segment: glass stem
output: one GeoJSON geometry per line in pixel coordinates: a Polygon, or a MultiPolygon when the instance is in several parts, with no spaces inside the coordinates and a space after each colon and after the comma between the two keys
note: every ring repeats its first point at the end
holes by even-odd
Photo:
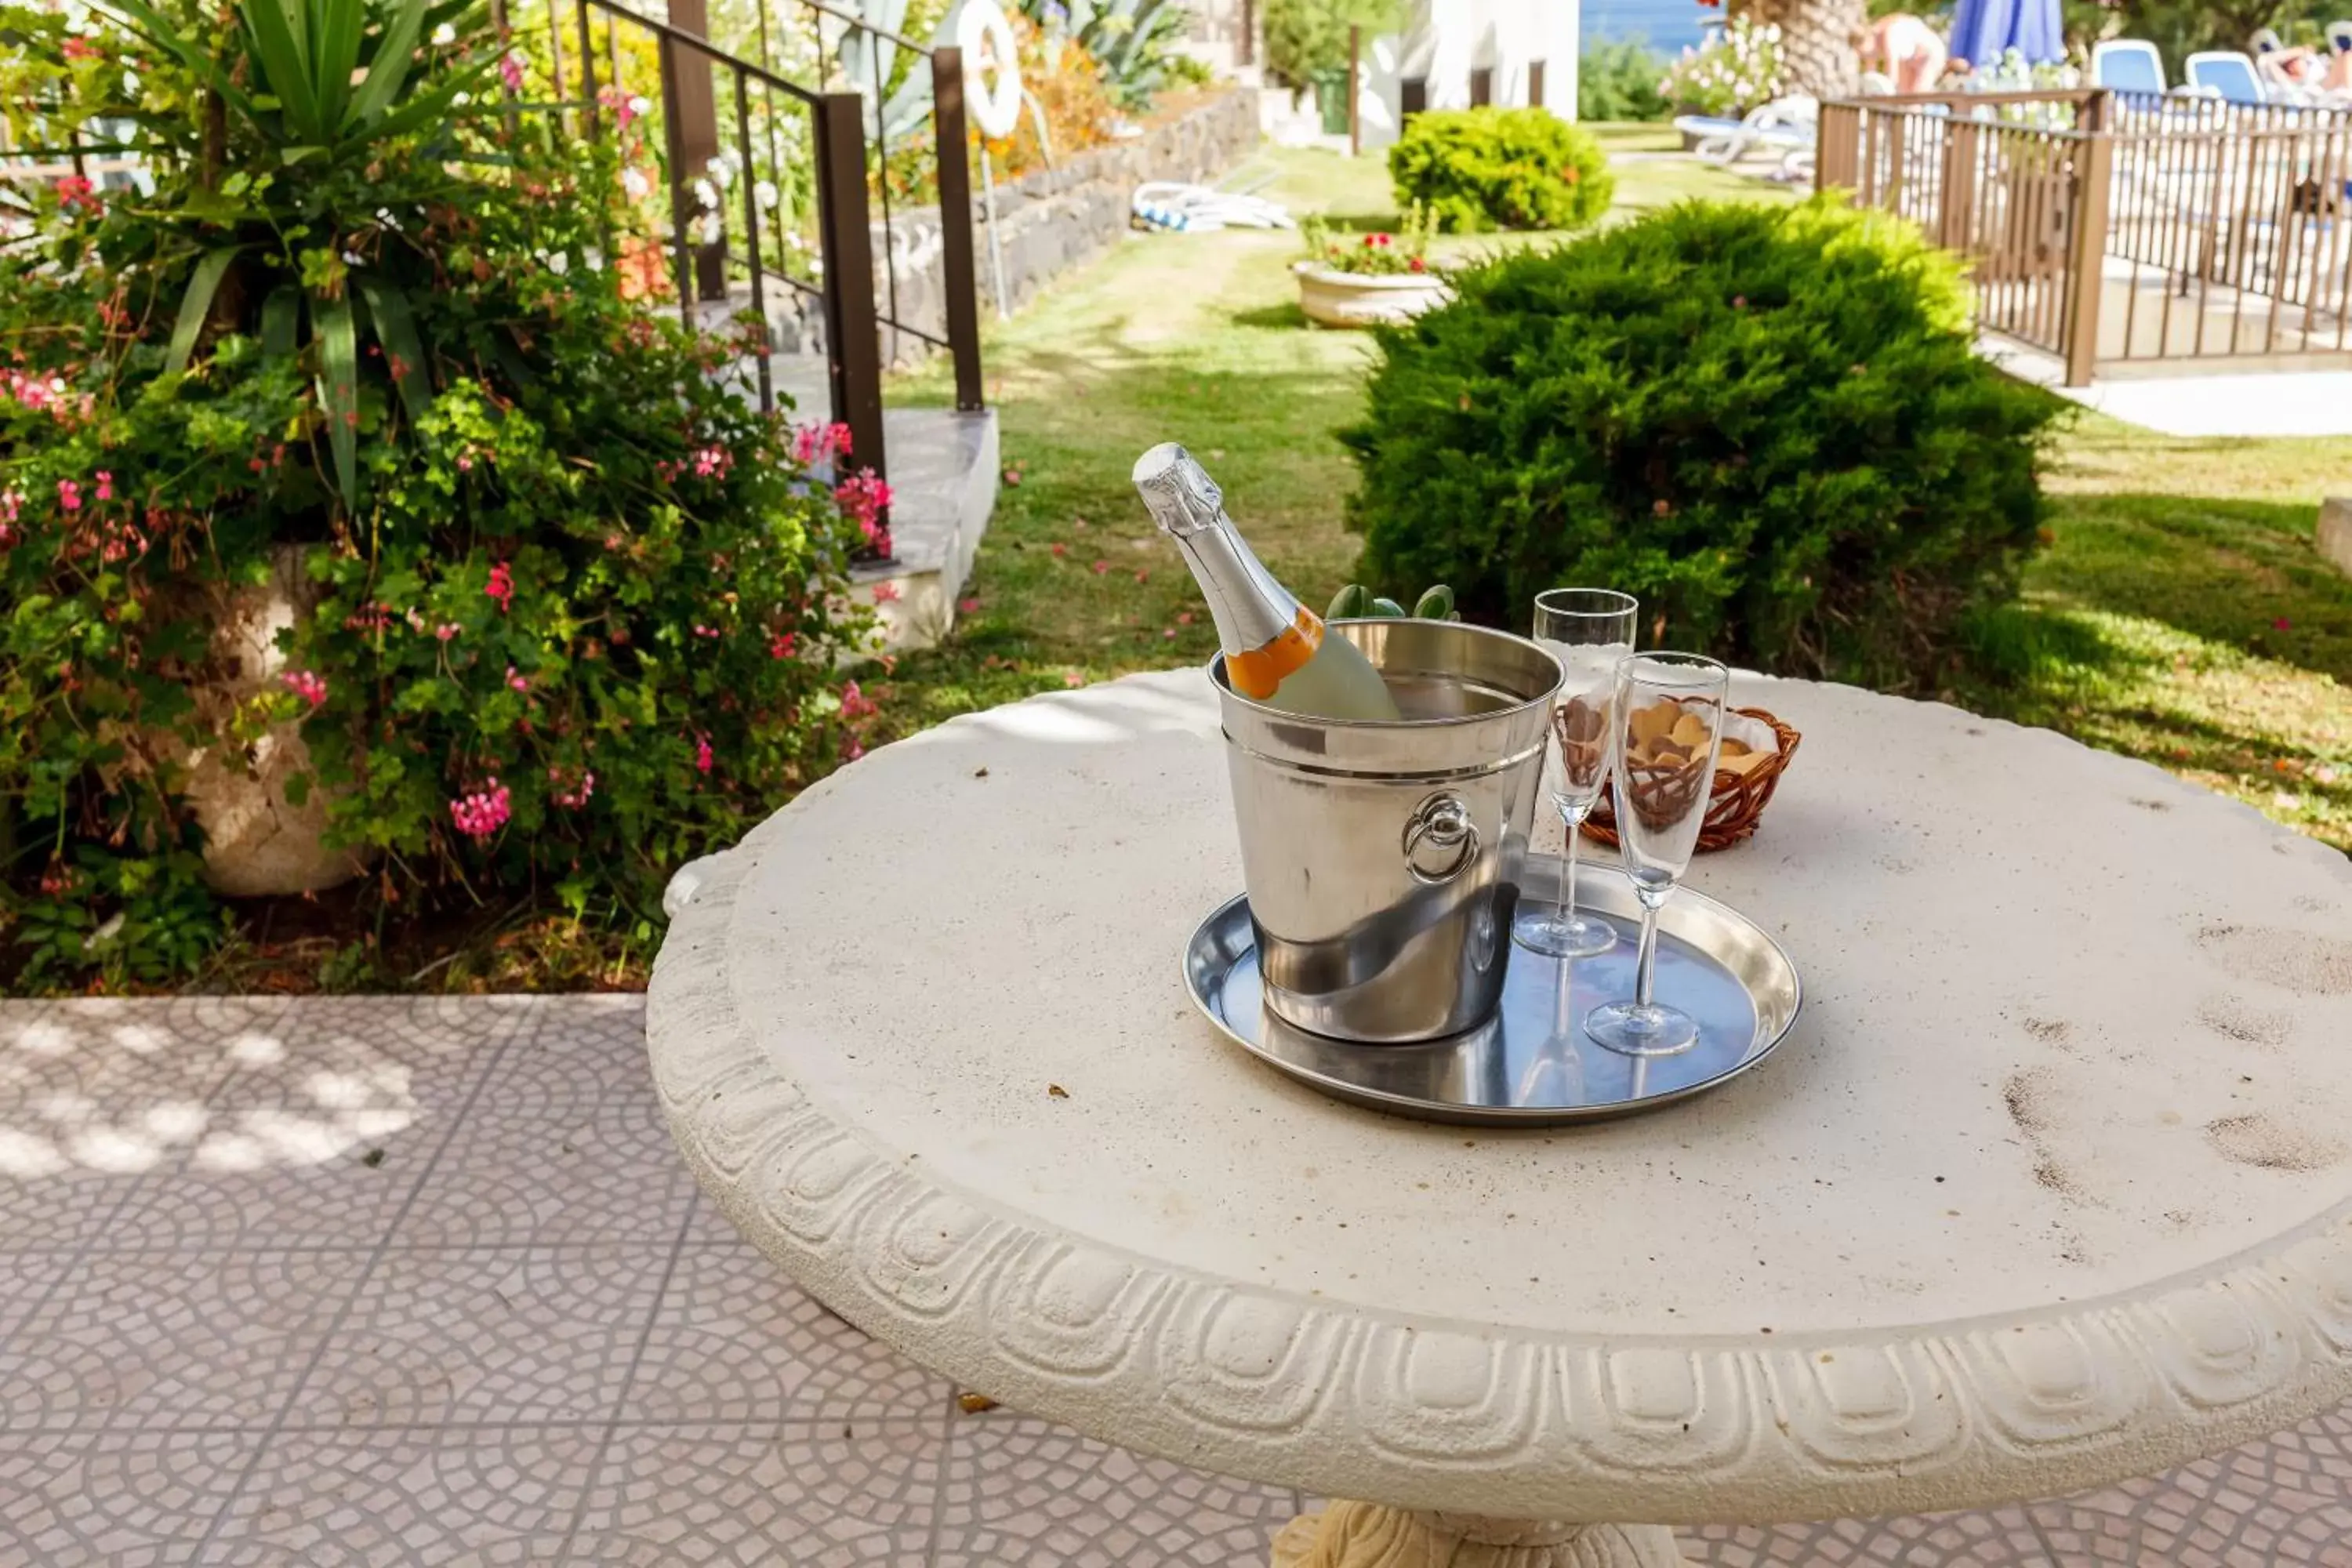
{"type": "Polygon", "coordinates": [[[1566,831],[1561,879],[1558,893],[1556,912],[1558,924],[1565,928],[1572,918],[1574,904],[1574,884],[1579,854],[1579,819],[1565,809],[1561,814],[1566,831]]]}
{"type": "Polygon", "coordinates": [[[1647,1010],[1652,1006],[1656,937],[1661,905],[1645,895],[1641,898],[1643,919],[1638,946],[1635,1003],[1638,1007],[1647,1010]]]}

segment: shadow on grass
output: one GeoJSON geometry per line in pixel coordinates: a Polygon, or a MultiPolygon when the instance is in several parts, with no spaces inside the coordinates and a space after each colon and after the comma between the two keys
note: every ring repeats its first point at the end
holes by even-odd
{"type": "Polygon", "coordinates": [[[1233,313],[1227,318],[1234,325],[1246,328],[1298,329],[1313,325],[1297,301],[1286,301],[1277,305],[1259,307],[1233,313]]]}
{"type": "Polygon", "coordinates": [[[2188,636],[2352,684],[2352,583],[2318,555],[2312,542],[2316,510],[2307,505],[2140,493],[2055,498],[2056,544],[2038,560],[2028,575],[2031,588],[2123,616],[2158,622],[2188,636]]]}

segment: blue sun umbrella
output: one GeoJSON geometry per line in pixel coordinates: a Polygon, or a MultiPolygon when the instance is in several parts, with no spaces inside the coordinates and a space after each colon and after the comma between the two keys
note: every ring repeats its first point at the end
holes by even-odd
{"type": "Polygon", "coordinates": [[[2015,47],[2027,64],[2054,63],[2065,58],[2059,0],[1959,0],[1948,41],[1948,55],[1979,68],[1997,65],[2008,50],[2015,47]]]}

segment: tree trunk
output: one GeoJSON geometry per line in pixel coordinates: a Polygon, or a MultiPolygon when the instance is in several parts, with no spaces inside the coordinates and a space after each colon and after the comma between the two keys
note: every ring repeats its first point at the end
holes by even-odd
{"type": "Polygon", "coordinates": [[[1777,24],[1781,29],[1780,47],[1785,90],[1807,92],[1822,97],[1845,96],[1853,91],[1858,73],[1857,55],[1850,37],[1865,25],[1864,0],[1746,0],[1739,12],[1759,25],[1777,24]]]}

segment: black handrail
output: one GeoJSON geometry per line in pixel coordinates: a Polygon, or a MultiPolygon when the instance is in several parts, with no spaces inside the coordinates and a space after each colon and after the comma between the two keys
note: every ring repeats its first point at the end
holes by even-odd
{"type": "MultiPolygon", "coordinates": [[[[743,258],[754,311],[763,324],[755,366],[762,411],[775,408],[772,350],[764,328],[771,280],[822,302],[832,418],[848,428],[856,461],[887,479],[880,331],[884,325],[950,353],[959,410],[983,407],[961,51],[952,47],[927,47],[816,0],[797,2],[920,54],[931,69],[946,295],[944,338],[900,319],[887,180],[888,142],[879,112],[884,83],[877,50],[874,83],[888,309],[875,300],[874,226],[869,217],[865,100],[857,92],[814,89],[719,47],[703,36],[647,16],[617,0],[572,0],[577,32],[576,68],[584,130],[593,138],[603,134],[593,12],[603,12],[611,87],[620,87],[618,28],[637,27],[657,45],[669,177],[672,267],[682,320],[694,323],[696,299],[725,299],[728,256],[725,238],[697,247],[689,153],[682,65],[725,71],[732,78],[733,130],[742,178],[743,258]],[[767,164],[781,183],[783,170],[777,136],[776,94],[810,112],[822,288],[805,281],[768,258],[756,177],[751,107],[754,88],[767,97],[767,164]]],[[[562,0],[550,0],[549,26],[559,97],[564,96],[562,0]]],[[[770,41],[762,6],[760,38],[764,58],[770,41]]],[[[719,153],[716,123],[701,129],[719,153]]]]}

